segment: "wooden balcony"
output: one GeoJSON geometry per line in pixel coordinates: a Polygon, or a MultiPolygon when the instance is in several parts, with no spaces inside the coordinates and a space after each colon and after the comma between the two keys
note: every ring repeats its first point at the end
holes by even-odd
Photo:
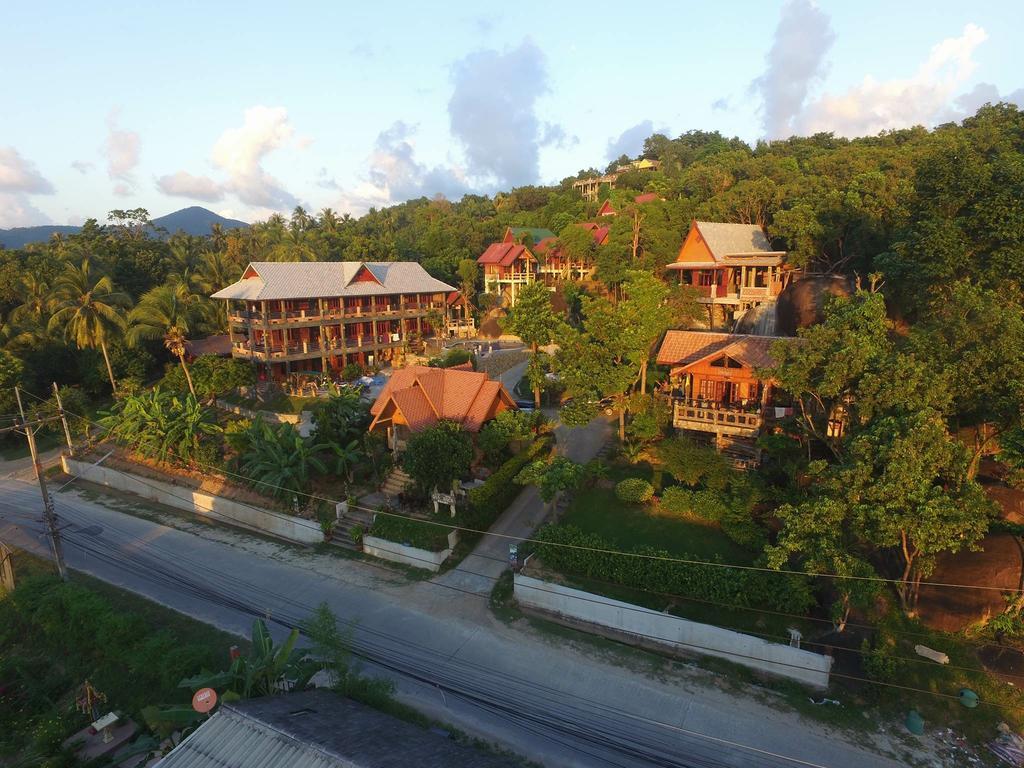
{"type": "Polygon", "coordinates": [[[424,302],[387,305],[376,305],[369,307],[327,308],[322,314],[318,309],[258,312],[230,309],[228,315],[230,321],[242,325],[248,324],[295,327],[314,325],[329,321],[387,319],[422,316],[433,310],[444,312],[446,308],[442,302],[424,302]]]}
{"type": "Polygon", "coordinates": [[[326,340],[322,348],[318,341],[294,342],[287,344],[271,344],[255,343],[251,345],[237,341],[232,348],[232,357],[265,361],[277,361],[309,359],[355,352],[401,347],[405,342],[402,338],[393,338],[398,334],[378,334],[377,336],[367,335],[359,337],[326,340]]]}
{"type": "Polygon", "coordinates": [[[759,405],[747,407],[698,399],[674,398],[672,402],[673,424],[676,428],[708,432],[725,435],[752,436],[757,434],[763,425],[764,418],[759,405]]]}

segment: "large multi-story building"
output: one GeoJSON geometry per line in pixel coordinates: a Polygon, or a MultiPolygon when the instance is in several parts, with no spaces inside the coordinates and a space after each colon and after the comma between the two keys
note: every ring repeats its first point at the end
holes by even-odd
{"type": "Polygon", "coordinates": [[[667,269],[678,271],[681,283],[693,287],[698,293],[698,301],[708,307],[709,325],[712,329],[727,327],[749,309],[764,303],[773,302],[791,280],[793,273],[785,262],[786,252],[774,250],[762,228],[756,225],[694,221],[675,261],[667,269]]]}
{"type": "Polygon", "coordinates": [[[657,160],[641,159],[633,161],[626,165],[618,166],[614,171],[598,176],[592,176],[574,181],[572,185],[574,189],[579,192],[584,199],[595,202],[598,198],[602,184],[613,190],[620,175],[630,171],[655,171],[660,169],[661,162],[657,160]]]}
{"type": "Polygon", "coordinates": [[[268,378],[280,380],[295,372],[334,372],[351,362],[365,364],[385,362],[412,340],[445,333],[448,322],[448,296],[456,289],[430,276],[418,262],[252,262],[246,267],[240,280],[213,294],[213,298],[227,301],[232,356],[256,362],[268,378]]]}

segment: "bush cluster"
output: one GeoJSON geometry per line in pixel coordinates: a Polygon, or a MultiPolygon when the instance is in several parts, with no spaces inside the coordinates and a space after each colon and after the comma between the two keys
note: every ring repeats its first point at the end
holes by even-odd
{"type": "Polygon", "coordinates": [[[651,557],[635,557],[628,554],[608,554],[617,548],[597,534],[583,532],[574,526],[546,525],[534,535],[536,550],[545,565],[561,572],[611,582],[636,589],[676,595],[742,607],[759,607],[794,613],[803,613],[815,603],[809,578],[794,575],[728,568],[701,562],[677,562],[681,560],[692,561],[698,559],[688,555],[672,555],[667,551],[649,547],[639,548],[631,552],[651,557]]]}
{"type": "Polygon", "coordinates": [[[449,527],[427,520],[406,518],[393,515],[377,514],[367,534],[405,545],[434,552],[442,551],[447,548],[449,527]]]}
{"type": "Polygon", "coordinates": [[[654,492],[653,486],[647,481],[641,478],[628,478],[619,482],[615,488],[615,494],[619,501],[626,503],[641,504],[645,503],[653,498],[654,492]]]}
{"type": "Polygon", "coordinates": [[[522,486],[515,483],[515,477],[533,460],[546,454],[551,444],[551,438],[546,436],[540,438],[529,447],[507,461],[480,486],[468,491],[468,507],[460,512],[461,524],[467,527],[486,531],[522,490],[522,486]]]}

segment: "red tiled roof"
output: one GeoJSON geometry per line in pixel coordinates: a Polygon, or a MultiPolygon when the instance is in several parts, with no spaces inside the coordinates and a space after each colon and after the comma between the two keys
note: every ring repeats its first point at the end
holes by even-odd
{"type": "Polygon", "coordinates": [[[591,230],[594,241],[598,245],[603,245],[607,239],[610,232],[610,227],[606,226],[601,226],[591,230]]]}
{"type": "Polygon", "coordinates": [[[534,247],[534,251],[536,254],[541,256],[546,255],[557,242],[557,237],[547,237],[538,242],[534,247]]]}
{"type": "Polygon", "coordinates": [[[479,264],[497,264],[503,266],[509,266],[524,253],[529,254],[529,250],[523,245],[502,242],[502,243],[492,243],[477,260],[479,264]]]}
{"type": "Polygon", "coordinates": [[[763,368],[770,367],[776,363],[770,353],[770,346],[781,338],[791,339],[784,337],[761,336],[693,331],[670,330],[666,334],[657,356],[657,363],[675,368],[685,368],[720,352],[725,354],[753,368],[763,368]]]}
{"type": "Polygon", "coordinates": [[[444,369],[421,366],[409,366],[395,371],[371,407],[371,413],[375,418],[370,430],[390,401],[402,413],[413,432],[435,425],[439,420],[450,420],[460,424],[468,431],[475,432],[479,430],[498,400],[504,401],[508,407],[515,407],[512,398],[500,383],[489,379],[486,374],[456,367],[444,369]]]}
{"type": "Polygon", "coordinates": [[[638,204],[642,204],[655,201],[660,199],[657,193],[646,193],[638,195],[634,197],[634,202],[638,204]]]}
{"type": "Polygon", "coordinates": [[[598,216],[613,215],[618,214],[610,202],[611,201],[606,200],[602,204],[597,213],[598,216]]]}

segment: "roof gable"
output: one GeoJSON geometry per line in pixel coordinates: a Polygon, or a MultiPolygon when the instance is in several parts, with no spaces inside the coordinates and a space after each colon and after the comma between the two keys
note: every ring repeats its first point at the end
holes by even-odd
{"type": "Polygon", "coordinates": [[[774,365],[775,361],[770,352],[771,345],[782,339],[788,342],[796,341],[789,337],[760,336],[692,331],[670,330],[666,334],[657,355],[657,363],[679,369],[685,369],[713,357],[728,357],[750,368],[767,368],[774,365]]]}
{"type": "Polygon", "coordinates": [[[617,215],[617,212],[609,200],[605,200],[602,204],[598,210],[597,215],[600,216],[612,216],[617,215]]]}
{"type": "Polygon", "coordinates": [[[241,279],[212,295],[215,299],[264,300],[311,298],[337,298],[349,296],[430,293],[447,293],[455,288],[429,275],[419,263],[413,262],[252,262],[246,268],[241,279]]]}
{"type": "Polygon", "coordinates": [[[409,366],[395,371],[371,407],[371,413],[375,417],[370,429],[381,419],[389,416],[389,405],[399,409],[412,431],[419,431],[435,424],[441,420],[449,420],[459,424],[468,431],[477,432],[497,407],[499,401],[509,407],[515,407],[511,397],[499,382],[491,380],[485,373],[456,368],[441,369],[422,366],[409,366]]]}

